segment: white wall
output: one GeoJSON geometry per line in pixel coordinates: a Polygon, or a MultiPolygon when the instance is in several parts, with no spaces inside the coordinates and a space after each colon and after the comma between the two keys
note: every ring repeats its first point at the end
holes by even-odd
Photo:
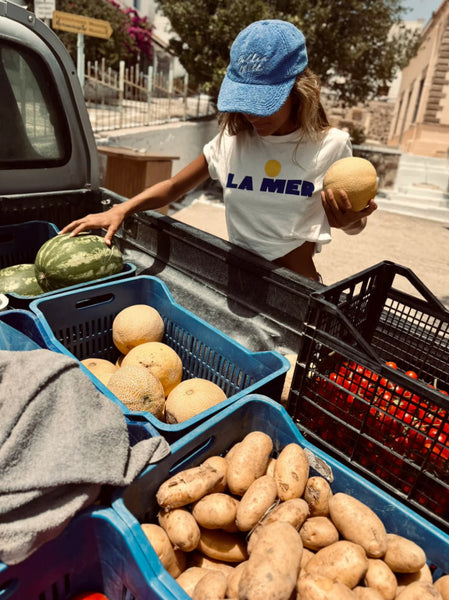
{"type": "Polygon", "coordinates": [[[173,174],[179,171],[195,158],[201,154],[204,145],[218,133],[218,126],[215,119],[196,122],[180,122],[138,129],[130,129],[125,132],[113,133],[97,141],[98,145],[106,145],[126,147],[149,152],[153,152],[171,156],[178,156],[179,158],[173,161],[173,174]]]}

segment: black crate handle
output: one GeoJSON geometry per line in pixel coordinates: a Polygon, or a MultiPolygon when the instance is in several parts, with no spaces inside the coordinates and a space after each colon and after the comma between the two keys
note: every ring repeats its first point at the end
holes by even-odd
{"type": "MultiPolygon", "coordinates": [[[[378,364],[381,361],[378,355],[367,341],[361,335],[345,315],[334,305],[319,297],[315,297],[311,296],[310,301],[308,318],[304,321],[302,334],[308,332],[309,336],[311,331],[317,332],[321,341],[325,343],[327,341],[339,344],[339,340],[331,333],[325,331],[320,325],[323,319],[323,313],[328,314],[337,319],[351,335],[357,345],[350,344],[354,351],[358,353],[361,359],[367,355],[378,364]]],[[[343,347],[347,345],[343,343],[343,347]]]]}
{"type": "Polygon", "coordinates": [[[449,314],[446,308],[442,303],[420,279],[416,275],[410,268],[388,261],[383,261],[358,273],[326,287],[322,290],[312,293],[311,297],[323,298],[331,302],[336,302],[340,294],[352,286],[353,290],[358,284],[362,284],[372,277],[376,277],[378,281],[382,282],[383,293],[386,294],[391,288],[395,275],[400,275],[406,278],[415,289],[434,310],[449,314]]]}

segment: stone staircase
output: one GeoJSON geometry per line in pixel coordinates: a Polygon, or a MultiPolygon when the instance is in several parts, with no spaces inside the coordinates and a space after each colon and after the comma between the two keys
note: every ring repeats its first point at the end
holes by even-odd
{"type": "Polygon", "coordinates": [[[449,223],[449,160],[419,156],[403,154],[400,159],[395,183],[393,188],[380,189],[376,201],[380,209],[396,213],[449,223]]]}

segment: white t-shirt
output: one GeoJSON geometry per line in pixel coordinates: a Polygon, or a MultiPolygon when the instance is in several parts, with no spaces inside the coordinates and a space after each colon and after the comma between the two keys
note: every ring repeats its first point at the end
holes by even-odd
{"type": "Polygon", "coordinates": [[[330,229],[320,198],[324,175],[329,166],[338,159],[353,155],[349,134],[332,127],[320,142],[301,141],[297,147],[299,133],[295,132],[282,136],[260,136],[254,131],[245,131],[234,137],[225,133],[222,137],[218,135],[203,148],[211,178],[219,181],[223,188],[227,227],[230,241],[270,260],[281,257],[307,241],[316,242],[318,251],[321,245],[331,241],[330,229]]]}

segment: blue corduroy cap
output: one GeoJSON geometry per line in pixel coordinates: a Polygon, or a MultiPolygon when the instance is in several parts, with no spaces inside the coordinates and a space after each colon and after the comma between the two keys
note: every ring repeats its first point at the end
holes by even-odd
{"type": "Polygon", "coordinates": [[[263,116],[268,116],[278,111],[286,101],[296,78],[307,67],[308,61],[305,39],[301,31],[290,22],[274,19],[256,21],[240,32],[231,47],[229,65],[221,86],[218,98],[218,110],[222,112],[238,112],[263,116]]]}

